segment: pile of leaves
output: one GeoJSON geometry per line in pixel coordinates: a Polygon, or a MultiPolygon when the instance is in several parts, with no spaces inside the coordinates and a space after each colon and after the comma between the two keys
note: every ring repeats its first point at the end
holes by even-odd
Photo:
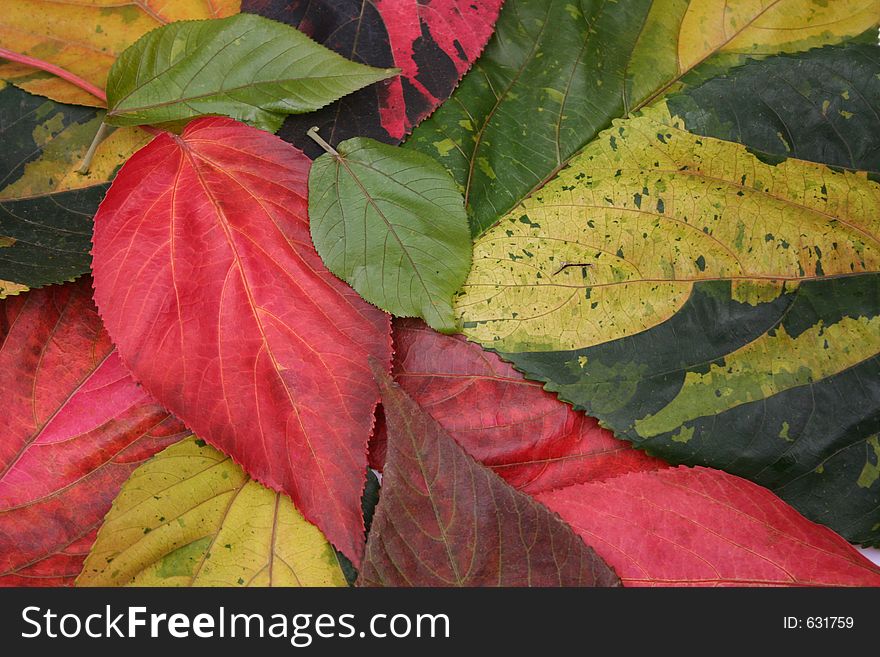
{"type": "Polygon", "coordinates": [[[135,2],[4,0],[0,31],[0,377],[6,415],[0,430],[0,584],[206,586],[880,585],[880,570],[853,547],[880,545],[880,9],[876,0],[653,0],[248,0],[139,0],[135,2]]]}

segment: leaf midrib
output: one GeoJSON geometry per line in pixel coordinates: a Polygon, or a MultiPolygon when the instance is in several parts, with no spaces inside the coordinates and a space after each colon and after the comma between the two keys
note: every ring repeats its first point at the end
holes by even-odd
{"type": "MultiPolygon", "coordinates": [[[[366,200],[386,225],[388,233],[392,235],[409,262],[427,298],[438,317],[443,317],[442,313],[435,302],[431,292],[421,273],[402,238],[398,234],[392,223],[381,210],[376,201],[352,169],[344,156],[328,154],[330,158],[337,163],[337,170],[340,163],[357,184],[366,200]]],[[[341,205],[344,201],[339,195],[339,188],[337,184],[337,199],[341,205]]],[[[367,168],[376,171],[372,166],[367,168]]],[[[390,179],[388,175],[382,174],[386,177],[390,179]]],[[[383,254],[383,265],[384,263],[384,252],[383,254]]],[[[383,281],[383,291],[385,286],[383,281]]]]}

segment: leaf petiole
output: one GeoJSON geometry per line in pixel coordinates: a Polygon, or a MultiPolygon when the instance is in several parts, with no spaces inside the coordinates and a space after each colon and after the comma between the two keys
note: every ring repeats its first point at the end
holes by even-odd
{"type": "Polygon", "coordinates": [[[80,167],[77,172],[82,175],[87,175],[90,169],[91,163],[98,147],[110,134],[115,128],[102,121],[92,141],[80,167]]]}
{"type": "Polygon", "coordinates": [[[318,144],[328,153],[338,158],[340,157],[338,151],[334,148],[318,134],[319,127],[314,126],[307,131],[307,136],[311,137],[318,144]]]}

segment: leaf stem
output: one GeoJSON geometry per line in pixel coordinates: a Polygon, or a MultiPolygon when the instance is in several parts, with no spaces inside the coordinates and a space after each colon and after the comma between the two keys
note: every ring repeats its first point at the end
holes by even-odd
{"type": "Polygon", "coordinates": [[[98,147],[109,134],[110,126],[102,121],[92,141],[80,167],[77,172],[83,175],[85,175],[89,173],[92,160],[98,147]]]}
{"type": "Polygon", "coordinates": [[[335,149],[318,134],[318,127],[314,126],[307,131],[307,135],[313,139],[317,143],[328,153],[337,158],[341,157],[336,149],[335,149]]]}
{"type": "Polygon", "coordinates": [[[96,97],[106,105],[107,99],[105,92],[100,88],[69,71],[48,62],[2,48],[0,48],[0,58],[34,67],[53,74],[65,80],[96,97]]]}

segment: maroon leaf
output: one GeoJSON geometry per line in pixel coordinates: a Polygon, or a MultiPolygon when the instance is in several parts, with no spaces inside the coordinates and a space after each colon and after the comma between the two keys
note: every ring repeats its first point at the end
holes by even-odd
{"type": "Polygon", "coordinates": [[[807,520],[770,491],[751,482],[717,470],[681,467],[626,475],[603,482],[579,485],[538,495],[539,500],[558,513],[615,568],[626,586],[880,586],[880,570],[831,530],[807,520]]]}
{"type": "Polygon", "coordinates": [[[148,396],[130,377],[112,346],[92,303],[90,280],[83,279],[75,283],[43,289],[5,300],[0,306],[0,388],[4,395],[4,420],[0,435],[0,585],[54,586],[71,584],[111,503],[128,475],[139,463],[185,435],[185,427],[148,396]]]}
{"type": "MultiPolygon", "coordinates": [[[[431,330],[423,323],[415,320],[394,320],[395,355],[393,372],[396,381],[423,408],[472,456],[494,470],[515,488],[533,495],[546,490],[613,477],[630,472],[666,467],[665,463],[633,448],[599,426],[596,420],[576,411],[542,389],[541,384],[527,380],[495,354],[459,336],[446,336],[431,330]]],[[[384,424],[379,420],[371,448],[371,465],[379,470],[384,459],[384,424]]]]}
{"type": "Polygon", "coordinates": [[[199,436],[233,457],[253,478],[290,495],[298,508],[341,550],[358,564],[363,552],[363,525],[360,502],[367,462],[366,453],[378,392],[367,364],[368,354],[390,363],[390,319],[325,269],[310,240],[307,217],[307,178],[310,162],[302,153],[276,137],[228,119],[212,118],[192,121],[180,136],[164,133],[125,163],[96,215],[94,241],[95,298],[108,329],[128,367],[145,387],[199,436]]]}
{"type": "Polygon", "coordinates": [[[379,503],[374,516],[358,584],[366,586],[616,586],[620,583],[614,572],[557,517],[528,496],[507,485],[500,477],[468,456],[430,415],[420,408],[377,364],[373,368],[380,385],[389,433],[388,456],[379,503]]]}
{"type": "Polygon", "coordinates": [[[242,10],[285,22],[298,28],[324,45],[349,59],[373,66],[402,68],[401,76],[372,86],[348,96],[316,113],[288,118],[279,135],[314,157],[324,152],[305,133],[312,126],[320,126],[322,135],[333,144],[355,136],[369,137],[392,144],[398,143],[423,119],[450,96],[459,80],[482,51],[491,34],[503,0],[243,0],[242,10]]]}

